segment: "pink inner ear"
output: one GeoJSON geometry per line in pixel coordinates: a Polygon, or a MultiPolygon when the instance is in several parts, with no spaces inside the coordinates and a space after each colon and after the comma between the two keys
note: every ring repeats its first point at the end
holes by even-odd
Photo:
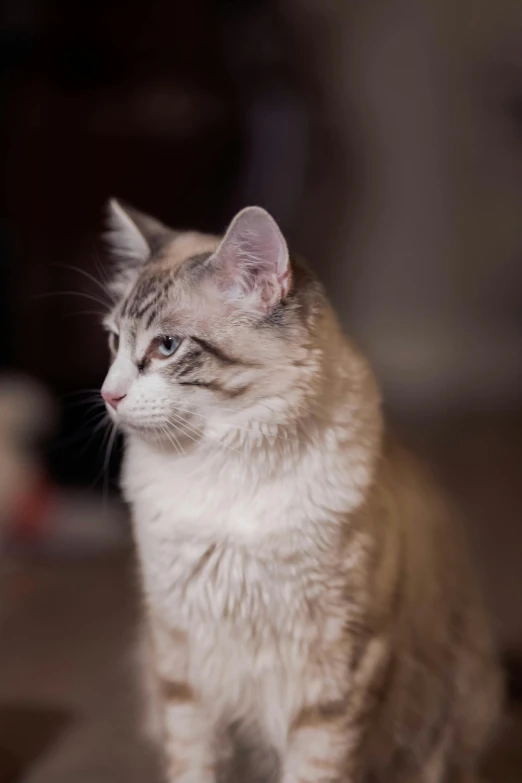
{"type": "Polygon", "coordinates": [[[216,254],[222,270],[224,287],[235,294],[238,298],[257,294],[257,299],[261,310],[265,310],[273,306],[289,292],[291,280],[288,251],[286,243],[275,221],[265,210],[257,207],[250,207],[238,214],[232,223],[216,254]]]}

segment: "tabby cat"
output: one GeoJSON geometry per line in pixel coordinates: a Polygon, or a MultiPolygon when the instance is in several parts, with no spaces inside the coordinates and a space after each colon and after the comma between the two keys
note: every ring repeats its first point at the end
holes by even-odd
{"type": "Polygon", "coordinates": [[[262,208],[250,207],[237,214],[224,237],[173,231],[152,218],[111,201],[109,242],[119,258],[111,288],[116,303],[106,321],[113,361],[101,391],[112,419],[126,435],[122,488],[131,507],[142,582],[147,663],[148,724],[162,746],[168,783],[207,783],[231,779],[288,783],[435,783],[472,781],[498,712],[500,679],[488,628],[461,531],[431,480],[385,433],[377,385],[366,361],[342,333],[321,285],[303,262],[291,256],[277,223],[262,208]]]}

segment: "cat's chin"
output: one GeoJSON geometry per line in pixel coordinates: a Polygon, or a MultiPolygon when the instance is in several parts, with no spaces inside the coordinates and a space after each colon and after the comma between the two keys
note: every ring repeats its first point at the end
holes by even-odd
{"type": "Polygon", "coordinates": [[[161,428],[156,424],[147,422],[127,420],[120,420],[116,422],[119,429],[126,435],[135,435],[152,438],[155,436],[160,437],[162,434],[161,428]]]}
{"type": "Polygon", "coordinates": [[[118,422],[118,428],[122,431],[124,435],[141,439],[153,444],[158,445],[180,451],[184,451],[189,447],[193,446],[199,442],[196,431],[188,433],[180,426],[179,428],[172,425],[160,424],[152,422],[139,422],[126,420],[118,422]]]}

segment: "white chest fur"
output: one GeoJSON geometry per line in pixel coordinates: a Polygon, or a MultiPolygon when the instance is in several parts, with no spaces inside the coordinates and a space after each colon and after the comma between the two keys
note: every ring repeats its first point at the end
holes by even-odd
{"type": "Polygon", "coordinates": [[[315,642],[336,638],[342,626],[339,592],[344,586],[336,576],[337,529],[331,518],[346,512],[356,495],[350,486],[337,493],[331,481],[321,484],[317,466],[305,466],[306,474],[315,478],[301,483],[296,473],[282,473],[270,479],[259,480],[241,468],[241,461],[221,458],[211,461],[158,453],[139,443],[129,443],[123,475],[124,493],[132,506],[145,590],[150,603],[165,625],[187,633],[193,650],[192,667],[194,684],[211,691],[219,687],[232,698],[245,681],[271,683],[270,692],[287,693],[306,664],[309,647],[315,642]],[[323,555],[329,533],[332,537],[331,550],[323,555]],[[323,556],[316,542],[320,529],[323,556]]]}
{"type": "Polygon", "coordinates": [[[254,622],[260,614],[268,614],[276,620],[273,603],[280,607],[293,605],[293,612],[300,608],[294,604],[300,592],[299,568],[283,568],[286,546],[290,557],[295,541],[294,532],[307,514],[313,515],[312,500],[306,500],[298,488],[282,477],[261,483],[242,471],[239,460],[204,462],[195,457],[181,459],[131,444],[127,456],[124,473],[124,492],[133,507],[137,540],[144,570],[145,588],[150,592],[156,609],[172,622],[187,624],[192,620],[254,622]]]}

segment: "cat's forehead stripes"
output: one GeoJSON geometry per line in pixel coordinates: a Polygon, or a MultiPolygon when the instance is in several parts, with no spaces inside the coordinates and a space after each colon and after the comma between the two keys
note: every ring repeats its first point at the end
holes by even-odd
{"type": "Polygon", "coordinates": [[[174,274],[171,270],[153,269],[147,269],[139,279],[122,308],[121,315],[132,320],[141,320],[145,314],[157,310],[159,306],[167,301],[169,290],[174,278],[174,274]]]}
{"type": "Polygon", "coordinates": [[[145,328],[149,328],[161,309],[167,302],[173,285],[185,271],[191,273],[202,267],[212,254],[220,241],[217,237],[191,232],[178,235],[162,246],[151,256],[135,286],[131,291],[121,310],[121,316],[133,320],[141,320],[146,316],[145,328]]]}

